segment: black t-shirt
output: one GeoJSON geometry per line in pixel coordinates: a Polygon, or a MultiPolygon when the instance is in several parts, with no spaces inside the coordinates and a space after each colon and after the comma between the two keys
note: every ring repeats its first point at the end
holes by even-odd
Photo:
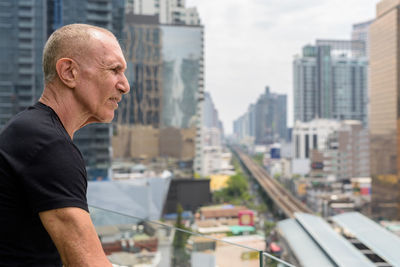
{"type": "Polygon", "coordinates": [[[56,113],[49,107],[40,102],[15,116],[2,130],[0,134],[0,266],[62,266],[60,257],[53,242],[41,223],[38,212],[65,207],[78,207],[88,211],[86,198],[87,178],[84,161],[81,154],[64,128],[56,113]]]}

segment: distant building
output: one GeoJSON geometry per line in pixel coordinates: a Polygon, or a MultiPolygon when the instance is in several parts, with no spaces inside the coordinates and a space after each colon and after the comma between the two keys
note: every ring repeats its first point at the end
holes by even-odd
{"type": "Polygon", "coordinates": [[[292,137],[292,157],[293,155],[292,164],[292,174],[308,175],[309,174],[312,162],[311,161],[311,154],[312,150],[316,150],[323,151],[326,149],[327,140],[329,135],[340,128],[340,122],[335,120],[321,119],[317,119],[309,122],[304,122],[296,121],[293,128],[292,137]]]}
{"type": "MultiPolygon", "coordinates": [[[[280,139],[286,139],[287,124],[286,121],[286,95],[271,93],[269,87],[267,86],[264,94],[260,96],[255,105],[255,113],[254,118],[255,122],[255,144],[271,144],[280,139]]],[[[251,114],[249,114],[249,118],[248,122],[249,132],[251,132],[250,125],[252,121],[251,114]]]]}
{"type": "MultiPolygon", "coordinates": [[[[176,138],[185,137],[186,139],[178,142],[191,142],[190,146],[193,148],[184,152],[178,151],[179,147],[175,147],[167,142],[160,143],[160,150],[161,156],[172,156],[178,154],[185,154],[185,160],[193,160],[195,172],[198,167],[197,163],[201,159],[202,139],[202,133],[201,129],[202,121],[202,107],[200,103],[204,100],[203,47],[203,26],[173,25],[161,25],[162,35],[162,53],[163,63],[162,67],[163,95],[161,103],[162,107],[162,111],[160,125],[161,129],[169,128],[178,130],[182,133],[174,136],[176,138]]],[[[163,138],[163,130],[160,133],[160,138],[163,138]]]]}
{"type": "Polygon", "coordinates": [[[311,168],[310,177],[320,177],[336,179],[348,179],[356,177],[369,177],[370,173],[369,162],[369,140],[368,129],[365,129],[360,121],[351,121],[348,120],[340,122],[340,127],[329,134],[326,140],[326,145],[324,149],[319,149],[311,151],[311,168]]]}
{"type": "Polygon", "coordinates": [[[219,119],[218,112],[214,104],[210,92],[205,92],[204,96],[204,100],[202,103],[202,123],[201,127],[202,131],[201,148],[201,156],[199,156],[195,166],[195,171],[203,177],[209,176],[210,174],[217,173],[222,170],[222,150],[223,128],[222,123],[219,119]]]}
{"type": "Polygon", "coordinates": [[[315,45],[308,45],[303,48],[302,56],[294,58],[293,65],[294,111],[294,121],[299,120],[305,122],[318,118],[322,118],[342,120],[359,120],[366,124],[367,120],[367,90],[368,86],[367,75],[368,60],[366,56],[365,42],[358,40],[347,41],[341,40],[317,40],[315,45]]]}
{"type": "Polygon", "coordinates": [[[127,0],[126,5],[126,12],[135,14],[140,15],[158,15],[160,24],[170,24],[193,25],[200,25],[200,19],[196,7],[186,8],[184,0],[127,0]]]}
{"type": "Polygon", "coordinates": [[[203,65],[203,29],[202,25],[160,24],[159,15],[153,12],[154,1],[128,1],[127,5],[131,4],[142,10],[141,12],[127,12],[124,33],[123,47],[127,58],[127,77],[131,84],[131,92],[125,96],[118,111],[114,133],[113,143],[115,151],[115,158],[129,158],[134,160],[147,162],[161,158],[171,158],[181,162],[180,166],[192,166],[201,153],[202,129],[202,102],[204,98],[203,65]]]}
{"type": "Polygon", "coordinates": [[[372,214],[375,218],[396,219],[400,219],[400,131],[399,126],[400,86],[399,82],[400,72],[399,66],[400,66],[399,56],[400,51],[399,32],[400,23],[398,19],[400,15],[400,2],[396,1],[382,0],[377,5],[376,18],[370,27],[370,116],[369,120],[371,157],[370,160],[372,183],[372,214]]]}
{"type": "Polygon", "coordinates": [[[255,104],[251,104],[248,108],[248,111],[235,121],[233,127],[234,133],[237,139],[246,144],[251,143],[262,145],[271,144],[280,140],[287,140],[287,123],[286,119],[287,109],[287,99],[286,95],[282,94],[271,93],[268,85],[265,89],[265,93],[260,96],[255,104]]]}
{"type": "Polygon", "coordinates": [[[369,57],[369,29],[374,20],[370,20],[361,23],[353,24],[352,29],[351,38],[352,40],[356,40],[363,41],[365,44],[365,54],[368,59],[369,57]]]}
{"type": "Polygon", "coordinates": [[[47,24],[46,20],[47,16],[46,11],[47,6],[46,1],[25,1],[5,0],[0,3],[0,40],[1,45],[0,54],[0,93],[0,129],[4,126],[11,117],[17,113],[34,104],[39,98],[42,93],[44,85],[43,80],[42,66],[41,66],[43,46],[47,38],[47,24]]]}
{"type": "Polygon", "coordinates": [[[126,73],[127,78],[131,86],[131,92],[124,97],[117,112],[118,116],[116,122],[125,125],[148,125],[154,128],[160,128],[162,84],[162,59],[161,50],[162,42],[160,29],[157,16],[144,16],[127,14],[125,21],[124,36],[123,45],[128,67],[126,73]]]}
{"type": "Polygon", "coordinates": [[[348,179],[356,177],[368,177],[370,172],[369,164],[369,144],[368,129],[365,129],[360,121],[351,121],[349,120],[341,121],[322,119],[314,120],[307,123],[296,122],[293,131],[293,145],[292,149],[293,153],[292,172],[316,178],[328,178],[332,180],[343,179],[348,179]]]}

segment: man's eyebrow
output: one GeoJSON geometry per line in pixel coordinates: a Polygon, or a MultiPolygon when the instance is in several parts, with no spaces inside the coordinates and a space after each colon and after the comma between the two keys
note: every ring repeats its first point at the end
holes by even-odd
{"type": "Polygon", "coordinates": [[[111,64],[110,63],[109,68],[114,69],[123,70],[127,68],[122,64],[120,63],[112,63],[114,64],[111,64]]]}

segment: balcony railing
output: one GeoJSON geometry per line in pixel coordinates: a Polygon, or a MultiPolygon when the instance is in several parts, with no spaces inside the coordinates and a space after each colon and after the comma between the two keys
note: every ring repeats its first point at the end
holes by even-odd
{"type": "Polygon", "coordinates": [[[135,217],[95,207],[90,207],[90,213],[105,252],[109,259],[115,267],[129,266],[190,267],[236,267],[293,266],[268,253],[261,250],[214,237],[202,235],[186,229],[180,229],[168,224],[135,217]]]}

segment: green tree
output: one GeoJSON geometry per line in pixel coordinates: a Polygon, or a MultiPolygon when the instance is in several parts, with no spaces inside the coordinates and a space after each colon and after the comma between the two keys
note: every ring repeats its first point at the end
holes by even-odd
{"type": "Polygon", "coordinates": [[[182,217],[183,209],[181,205],[182,204],[178,204],[177,209],[177,219],[175,225],[176,228],[173,243],[174,253],[172,259],[172,266],[181,267],[190,267],[190,255],[187,253],[186,248],[186,243],[190,236],[190,234],[186,232],[184,232],[185,230],[189,231],[190,231],[190,229],[185,227],[182,221],[182,217]]]}

